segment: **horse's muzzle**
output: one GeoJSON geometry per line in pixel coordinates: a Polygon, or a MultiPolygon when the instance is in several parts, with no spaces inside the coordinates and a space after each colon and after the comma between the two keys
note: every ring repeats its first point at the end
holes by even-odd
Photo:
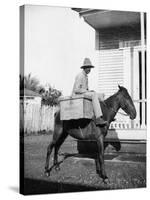
{"type": "Polygon", "coordinates": [[[130,119],[133,120],[136,118],[137,114],[136,110],[134,110],[130,116],[130,119]]]}

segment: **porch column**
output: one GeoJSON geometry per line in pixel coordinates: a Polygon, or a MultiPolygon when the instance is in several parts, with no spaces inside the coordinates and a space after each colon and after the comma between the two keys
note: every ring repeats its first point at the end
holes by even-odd
{"type": "MultiPolygon", "coordinates": [[[[142,84],[141,82],[142,86],[142,100],[145,100],[145,37],[144,22],[144,13],[142,12],[140,13],[141,27],[141,56],[142,72],[142,84]]],[[[145,101],[142,101],[142,121],[141,128],[145,128],[145,101]]]]}

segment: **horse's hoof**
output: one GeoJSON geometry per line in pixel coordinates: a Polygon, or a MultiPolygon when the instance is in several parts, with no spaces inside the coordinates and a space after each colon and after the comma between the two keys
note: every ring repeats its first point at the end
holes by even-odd
{"type": "Polygon", "coordinates": [[[44,174],[47,178],[48,177],[50,176],[50,172],[49,171],[45,171],[44,174]]]}
{"type": "Polygon", "coordinates": [[[107,176],[104,178],[103,179],[103,183],[105,184],[109,184],[109,180],[107,176]]]}
{"type": "Polygon", "coordinates": [[[55,171],[60,171],[60,167],[59,166],[55,166],[55,171]]]}
{"type": "Polygon", "coordinates": [[[50,175],[49,171],[48,173],[47,171],[45,174],[46,177],[49,177],[50,175]]]}

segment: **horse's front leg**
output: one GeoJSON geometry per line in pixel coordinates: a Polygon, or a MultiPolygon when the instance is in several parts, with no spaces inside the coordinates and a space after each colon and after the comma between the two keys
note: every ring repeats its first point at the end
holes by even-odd
{"type": "Polygon", "coordinates": [[[104,136],[101,134],[97,140],[98,152],[98,160],[100,167],[99,166],[100,170],[99,174],[100,176],[103,180],[108,179],[108,178],[105,171],[104,160],[104,136]]]}
{"type": "Polygon", "coordinates": [[[99,164],[98,154],[97,154],[95,159],[96,171],[99,176],[101,173],[100,162],[99,164]]]}
{"type": "Polygon", "coordinates": [[[45,173],[48,177],[50,174],[49,163],[51,152],[52,154],[52,150],[54,146],[54,142],[53,141],[48,145],[46,158],[45,169],[45,173]]]}
{"type": "Polygon", "coordinates": [[[59,163],[58,160],[58,153],[59,147],[55,146],[54,153],[54,159],[53,166],[54,166],[56,171],[59,171],[60,169],[59,163]]]}

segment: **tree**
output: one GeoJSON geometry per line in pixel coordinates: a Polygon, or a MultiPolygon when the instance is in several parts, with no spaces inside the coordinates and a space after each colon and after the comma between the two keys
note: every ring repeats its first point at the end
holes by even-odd
{"type": "Polygon", "coordinates": [[[52,88],[50,85],[48,89],[48,90],[43,93],[42,96],[42,105],[47,105],[54,106],[58,105],[59,101],[58,103],[58,98],[62,95],[61,91],[57,90],[58,89],[52,88]]]}
{"type": "Polygon", "coordinates": [[[36,78],[31,76],[31,74],[30,74],[26,76],[24,76],[20,75],[20,90],[24,90],[24,88],[31,90],[38,93],[42,95],[42,105],[46,105],[55,106],[58,104],[58,97],[62,95],[61,91],[58,90],[54,88],[49,85],[48,88],[49,86],[48,90],[45,90],[43,86],[41,85],[40,84],[39,80],[36,78]]]}
{"type": "Polygon", "coordinates": [[[37,78],[33,77],[32,78],[30,73],[29,75],[24,77],[24,87],[27,89],[37,92],[39,91],[39,80],[37,78]]]}
{"type": "Polygon", "coordinates": [[[36,78],[31,76],[31,73],[26,76],[20,75],[20,90],[24,89],[25,88],[39,93],[39,90],[40,92],[43,88],[43,86],[41,86],[39,80],[36,78]]]}

